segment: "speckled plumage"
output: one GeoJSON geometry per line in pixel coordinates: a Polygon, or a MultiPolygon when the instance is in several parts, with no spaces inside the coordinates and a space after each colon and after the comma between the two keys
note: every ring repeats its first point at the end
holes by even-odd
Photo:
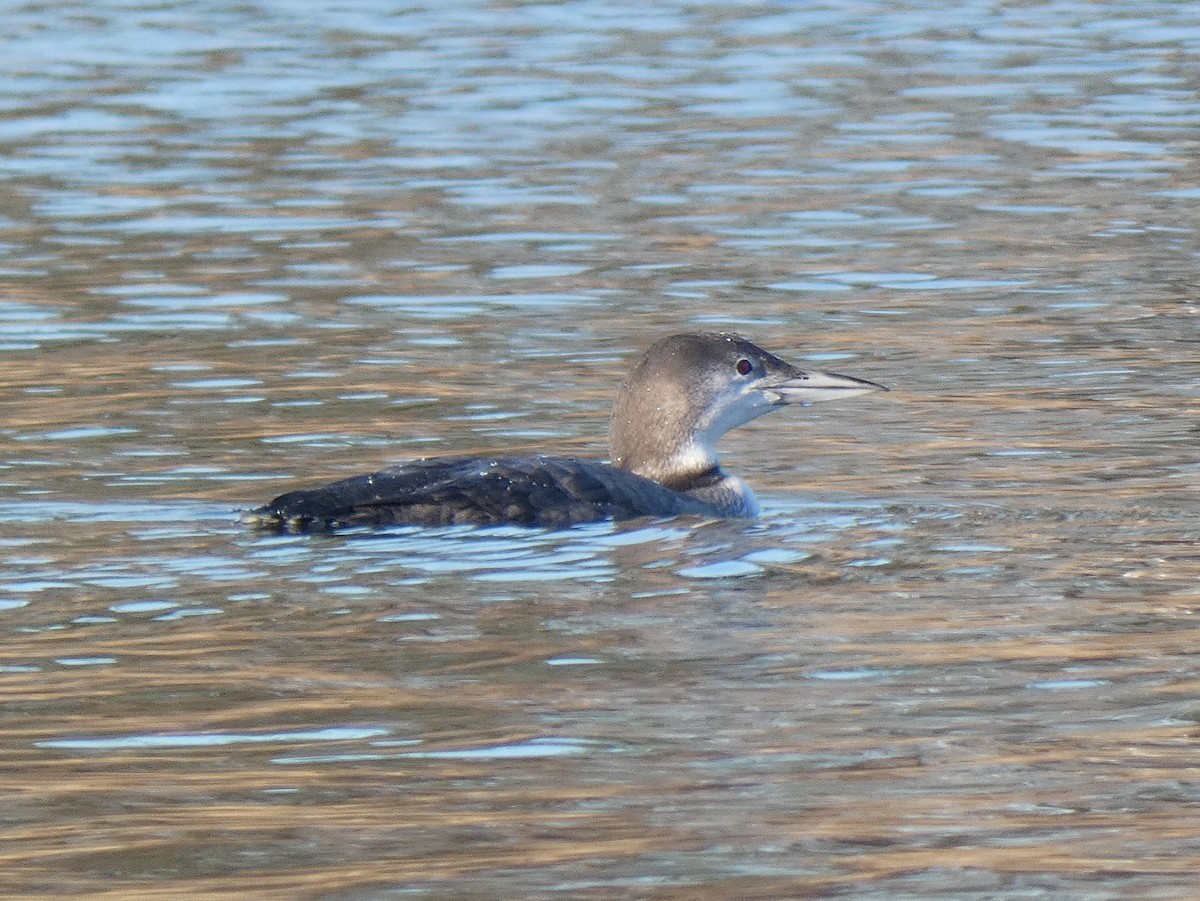
{"type": "Polygon", "coordinates": [[[713,512],[704,502],[601,462],[550,456],[506,458],[452,457],[416,460],[369,475],[356,476],[317,488],[284,494],[254,513],[287,530],[322,530],[353,526],[376,527],[401,523],[425,525],[475,524],[484,525],[508,523],[532,526],[559,527],[605,519],[625,519],[647,514],[666,515],[713,512]]]}

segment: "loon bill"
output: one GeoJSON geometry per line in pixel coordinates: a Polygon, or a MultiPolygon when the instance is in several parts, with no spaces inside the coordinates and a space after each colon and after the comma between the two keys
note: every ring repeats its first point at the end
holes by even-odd
{"type": "Polygon", "coordinates": [[[410,461],[384,470],[284,494],[244,516],[252,526],[279,531],[322,531],[345,527],[377,527],[390,525],[509,524],[556,527],[597,520],[688,514],[719,518],[756,517],[759,506],[748,484],[722,470],[714,446],[723,433],[785,405],[844,397],[887,388],[874,382],[830,372],[793,366],[740,336],[700,332],[666,337],[654,343],[634,366],[618,393],[609,429],[611,463],[558,456],[492,457],[441,457],[410,461]]]}

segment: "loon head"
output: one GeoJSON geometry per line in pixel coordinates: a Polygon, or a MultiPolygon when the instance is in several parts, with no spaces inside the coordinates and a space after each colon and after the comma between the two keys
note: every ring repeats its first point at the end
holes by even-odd
{"type": "Polygon", "coordinates": [[[610,426],[610,453],[615,466],[669,485],[683,483],[719,466],[714,444],[725,432],[787,404],[801,404],[888,389],[874,382],[830,372],[793,366],[742,337],[726,334],[702,333],[669,336],[656,342],[635,365],[619,391],[610,426]]]}

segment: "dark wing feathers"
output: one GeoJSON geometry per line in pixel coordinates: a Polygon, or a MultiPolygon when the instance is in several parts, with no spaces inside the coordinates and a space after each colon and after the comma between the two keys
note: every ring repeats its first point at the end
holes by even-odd
{"type": "Polygon", "coordinates": [[[643,515],[707,514],[714,512],[704,504],[641,477],[603,463],[560,457],[496,458],[463,457],[413,461],[369,475],[353,477],[313,489],[287,493],[252,512],[248,518],[253,525],[282,530],[320,530],[351,526],[480,524],[487,525],[504,523],[556,527],[611,518],[622,519],[643,515]]]}

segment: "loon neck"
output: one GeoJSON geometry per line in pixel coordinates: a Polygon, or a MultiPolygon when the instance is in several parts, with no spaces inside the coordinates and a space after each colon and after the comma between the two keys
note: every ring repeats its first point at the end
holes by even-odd
{"type": "Polygon", "coordinates": [[[724,473],[714,455],[709,466],[681,468],[630,470],[635,473],[654,480],[666,488],[684,495],[706,506],[713,516],[751,518],[758,516],[759,506],[753,491],[741,478],[724,473]]]}
{"type": "Polygon", "coordinates": [[[664,434],[661,421],[656,435],[652,428],[620,430],[614,427],[610,440],[613,465],[676,490],[685,491],[692,487],[698,487],[725,477],[714,449],[693,436],[685,436],[682,441],[676,434],[664,434]]]}
{"type": "Polygon", "coordinates": [[[720,467],[708,430],[713,415],[711,391],[706,383],[710,365],[700,349],[693,347],[690,339],[681,336],[659,342],[642,358],[628,376],[618,393],[611,420],[609,437],[612,462],[618,467],[669,486],[684,483],[720,467]]]}
{"type": "Polygon", "coordinates": [[[659,483],[670,489],[681,492],[690,492],[710,488],[728,478],[716,462],[711,466],[700,471],[682,472],[663,478],[658,479],[659,483]]]}

